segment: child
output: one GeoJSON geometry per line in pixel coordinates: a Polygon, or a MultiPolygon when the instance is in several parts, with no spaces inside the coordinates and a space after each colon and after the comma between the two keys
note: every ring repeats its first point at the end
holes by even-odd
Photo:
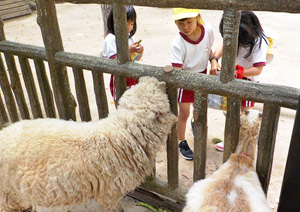
{"type": "MultiPolygon", "coordinates": [[[[268,40],[263,30],[259,20],[255,14],[251,11],[242,11],[239,29],[238,44],[238,48],[236,58],[236,77],[241,79],[255,82],[259,82],[260,75],[263,69],[266,64],[267,54],[269,49],[269,45],[268,40]]],[[[218,61],[222,54],[222,46],[215,51],[212,61],[212,70],[217,71],[220,67],[218,61]]],[[[254,107],[254,102],[246,100],[241,100],[241,112],[248,110],[254,107]]],[[[216,145],[217,150],[224,151],[224,142],[220,143],[216,145]]],[[[222,17],[219,27],[220,32],[223,38],[223,19],[222,17]]]]}
{"type": "MultiPolygon", "coordinates": [[[[211,58],[212,54],[212,47],[214,39],[212,27],[205,25],[200,15],[199,9],[173,8],[173,18],[180,32],[173,41],[171,47],[171,62],[173,67],[185,70],[190,72],[206,74],[208,62],[211,58]]],[[[180,88],[178,90],[178,99],[179,113],[178,128],[179,150],[182,156],[187,160],[192,160],[194,156],[185,138],[186,125],[190,112],[190,104],[194,102],[194,91],[185,90],[180,88]]]]}
{"type": "MultiPolygon", "coordinates": [[[[138,54],[139,56],[134,58],[136,59],[135,60],[139,61],[143,55],[144,47],[140,44],[136,42],[135,41],[133,35],[135,34],[137,26],[136,21],[136,12],[133,6],[126,5],[127,22],[128,36],[129,52],[130,56],[132,56],[138,54]]],[[[116,39],[114,29],[113,14],[113,10],[111,10],[107,20],[107,24],[108,32],[109,32],[104,41],[103,50],[102,55],[103,53],[103,57],[112,59],[116,59],[117,55],[116,39]]],[[[112,74],[111,76],[110,83],[110,90],[113,97],[114,101],[116,101],[116,97],[115,78],[112,74]]],[[[126,84],[127,88],[129,88],[133,85],[137,84],[138,80],[130,78],[126,78],[126,84]]]]}

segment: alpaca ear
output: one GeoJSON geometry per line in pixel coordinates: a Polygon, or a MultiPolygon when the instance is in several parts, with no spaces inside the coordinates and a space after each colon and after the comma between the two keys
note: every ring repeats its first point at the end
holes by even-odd
{"type": "Polygon", "coordinates": [[[259,118],[262,118],[263,115],[260,111],[259,116],[259,118]]]}
{"type": "Polygon", "coordinates": [[[251,112],[248,110],[246,110],[244,111],[245,115],[247,115],[251,112]]]}

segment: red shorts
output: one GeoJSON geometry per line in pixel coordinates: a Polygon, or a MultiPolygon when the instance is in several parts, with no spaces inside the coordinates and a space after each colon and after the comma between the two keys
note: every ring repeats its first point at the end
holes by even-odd
{"type": "MultiPolygon", "coordinates": [[[[247,100],[241,100],[241,106],[252,107],[254,107],[255,103],[255,102],[247,100]]],[[[243,80],[246,80],[251,81],[249,78],[243,77],[243,80]]]]}
{"type": "MultiPolygon", "coordinates": [[[[177,93],[178,98],[178,102],[187,103],[193,103],[194,101],[194,91],[182,89],[183,88],[178,88],[178,93],[177,93]]],[[[207,73],[207,69],[206,68],[203,72],[200,72],[198,73],[205,74],[207,73]]]]}
{"type": "Polygon", "coordinates": [[[254,107],[255,102],[246,100],[241,100],[241,106],[252,107],[254,107]]]}
{"type": "MultiPolygon", "coordinates": [[[[116,100],[116,94],[115,79],[114,75],[111,75],[110,82],[110,88],[111,94],[114,100],[116,100]]],[[[126,77],[126,86],[128,90],[132,85],[134,85],[138,83],[138,80],[126,77]]]]}

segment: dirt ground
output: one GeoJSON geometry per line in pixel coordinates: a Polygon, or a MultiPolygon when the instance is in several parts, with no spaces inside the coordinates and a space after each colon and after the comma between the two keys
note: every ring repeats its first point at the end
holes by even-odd
{"type": "MultiPolygon", "coordinates": [[[[279,33],[280,38],[274,41],[273,52],[275,57],[272,63],[266,66],[262,74],[261,83],[277,84],[300,88],[300,75],[299,73],[300,61],[297,57],[300,47],[298,40],[300,33],[300,14],[277,13],[267,12],[256,12],[263,26],[279,33]]],[[[100,6],[92,4],[82,5],[78,5],[66,3],[56,5],[60,28],[65,51],[87,54],[88,55],[99,56],[102,49],[103,39],[103,27],[100,6]]],[[[172,40],[178,32],[178,30],[172,19],[172,13],[171,9],[166,9],[143,7],[135,7],[137,12],[137,32],[135,36],[136,39],[141,39],[145,49],[144,55],[140,63],[164,67],[170,63],[170,47],[172,40]]],[[[268,201],[271,208],[276,211],[280,194],[281,184],[295,116],[295,111],[290,109],[282,108],[279,123],[274,156],[274,160],[271,180],[268,193],[268,201]]],[[[43,46],[42,38],[40,29],[36,21],[36,11],[31,15],[4,21],[4,28],[7,40],[17,42],[39,46],[43,46]]],[[[217,137],[223,139],[224,135],[225,116],[218,110],[209,109],[208,114],[207,177],[220,166],[222,161],[222,153],[215,150],[214,144],[211,142],[212,138],[217,137]]],[[[218,28],[219,22],[222,15],[222,11],[218,11],[200,10],[205,23],[209,23],[214,29],[215,42],[213,47],[214,49],[220,45],[222,41],[218,28]]],[[[186,187],[192,186],[192,176],[193,162],[187,161],[180,157],[179,161],[180,169],[180,184],[186,187]]],[[[157,175],[166,180],[166,155],[164,146],[157,156],[157,175]]],[[[122,201],[125,211],[132,212],[138,211],[141,212],[150,210],[136,206],[136,201],[130,198],[126,197],[122,201]]],[[[66,209],[73,211],[100,211],[94,203],[89,203],[79,208],[66,209]]],[[[91,104],[91,109],[94,119],[97,119],[96,107],[92,90],[92,87],[88,85],[89,96],[91,104]]],[[[190,127],[188,124],[187,134],[187,138],[191,148],[193,145],[193,139],[190,127]]],[[[262,104],[257,103],[255,107],[262,111],[262,104]]],[[[85,73],[86,81],[91,80],[91,76],[85,73]]],[[[110,98],[110,100],[110,109],[115,109],[110,98]]],[[[71,85],[75,84],[71,75],[70,80],[71,85]]],[[[105,75],[106,83],[109,81],[109,76],[105,75]]]]}

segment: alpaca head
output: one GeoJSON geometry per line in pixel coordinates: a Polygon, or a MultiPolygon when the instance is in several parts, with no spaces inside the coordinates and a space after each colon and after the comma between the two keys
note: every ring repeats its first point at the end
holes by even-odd
{"type": "Polygon", "coordinates": [[[262,113],[261,113],[257,110],[248,110],[241,114],[240,127],[239,147],[237,153],[244,153],[249,156],[253,159],[255,158],[256,147],[257,145],[257,140],[256,138],[259,133],[262,117],[262,113]]]}
{"type": "Polygon", "coordinates": [[[262,118],[262,114],[260,111],[251,109],[252,110],[248,110],[244,111],[241,115],[240,128],[240,133],[247,132],[249,135],[254,137],[258,135],[262,118]]]}

